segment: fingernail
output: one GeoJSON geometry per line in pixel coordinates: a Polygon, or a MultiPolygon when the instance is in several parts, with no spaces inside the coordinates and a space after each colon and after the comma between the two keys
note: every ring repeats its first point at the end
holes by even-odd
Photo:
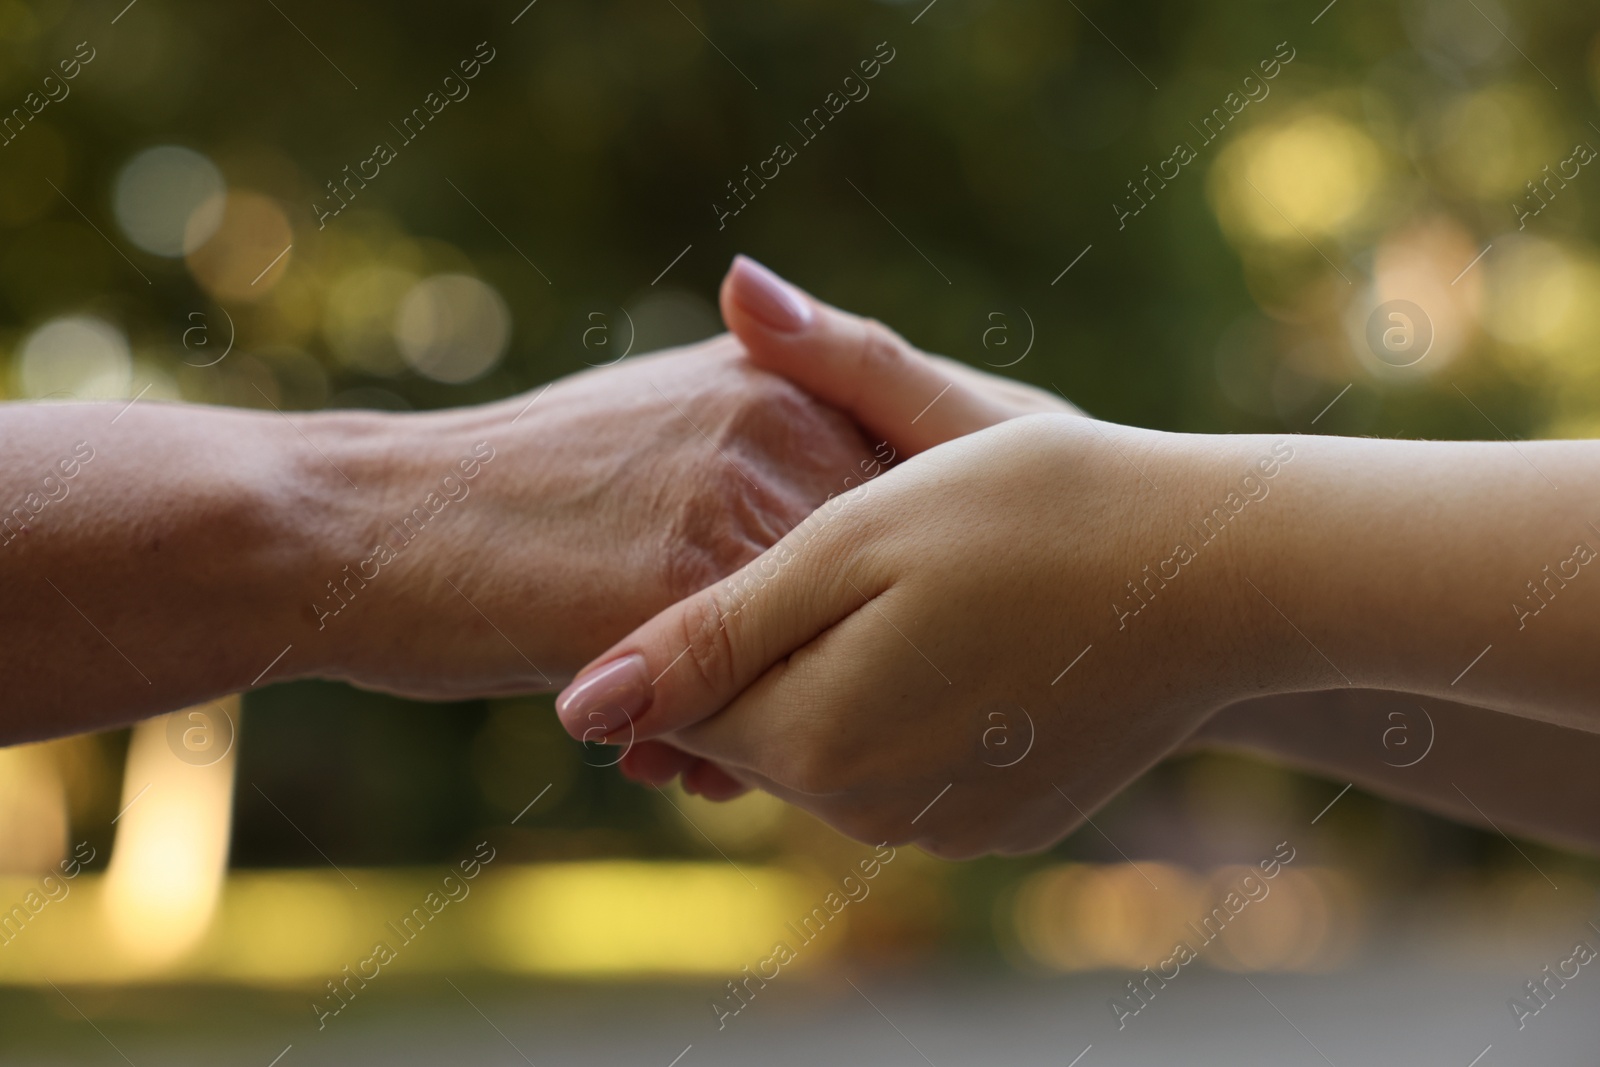
{"type": "Polygon", "coordinates": [[[557,716],[565,729],[577,740],[589,742],[599,741],[634,722],[650,705],[652,692],[643,655],[632,654],[587,674],[562,693],[556,703],[557,716]]]}
{"type": "Polygon", "coordinates": [[[813,310],[810,302],[800,291],[758,262],[745,256],[739,256],[734,263],[739,283],[735,289],[735,296],[746,311],[769,328],[780,333],[796,333],[809,326],[813,318],[813,310]]]}

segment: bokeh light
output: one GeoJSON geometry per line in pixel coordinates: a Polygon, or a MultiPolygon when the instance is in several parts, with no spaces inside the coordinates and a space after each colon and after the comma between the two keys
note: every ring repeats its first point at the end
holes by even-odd
{"type": "Polygon", "coordinates": [[[1537,178],[1545,164],[1554,165],[1568,153],[1542,94],[1530,85],[1498,84],[1455,98],[1441,113],[1434,131],[1439,176],[1447,188],[1486,202],[1504,201],[1507,220],[1511,217],[1510,204],[1526,195],[1525,183],[1537,178]]]}
{"type": "Polygon", "coordinates": [[[127,340],[118,328],[100,318],[84,315],[75,315],[52,320],[42,325],[24,340],[18,358],[20,384],[23,395],[32,398],[72,399],[85,400],[127,396],[131,380],[132,358],[127,340]]]}
{"type": "MultiPolygon", "coordinates": [[[[182,711],[146,721],[134,728],[129,751],[115,845],[105,879],[102,906],[109,929],[124,951],[157,967],[183,955],[205,936],[218,902],[227,865],[236,753],[232,746],[209,762],[187,758],[173,747],[171,720],[186,728],[190,715],[182,711]]],[[[206,717],[224,713],[237,722],[238,697],[231,697],[203,710],[206,717]]]]}
{"type": "Polygon", "coordinates": [[[1370,136],[1355,124],[1331,113],[1311,111],[1285,123],[1248,130],[1222,152],[1210,177],[1211,202],[1225,231],[1239,244],[1263,242],[1284,244],[1351,232],[1363,220],[1386,175],[1382,152],[1370,136]]]}
{"type": "Polygon", "coordinates": [[[1018,889],[1010,916],[1017,942],[1033,963],[1061,972],[1107,969],[1137,971],[1171,957],[1176,943],[1188,944],[1203,965],[1233,971],[1308,971],[1325,969],[1348,960],[1363,943],[1358,901],[1348,878],[1326,868],[1280,868],[1273,879],[1263,879],[1257,868],[1228,866],[1201,875],[1173,865],[1142,861],[1136,864],[1071,864],[1048,867],[1031,875],[1018,889]],[[1202,925],[1219,908],[1228,920],[1202,925]],[[1222,907],[1231,892],[1236,907],[1222,907]]]}
{"type": "MultiPolygon", "coordinates": [[[[1208,962],[1221,969],[1240,972],[1281,971],[1301,972],[1325,970],[1347,959],[1359,945],[1358,931],[1351,920],[1352,909],[1346,903],[1351,892],[1347,881],[1334,871],[1284,869],[1269,883],[1270,893],[1257,904],[1250,905],[1207,950],[1216,950],[1208,962]]],[[[1213,875],[1209,892],[1213,898],[1220,899],[1246,875],[1260,875],[1254,868],[1223,868],[1213,875]]]]}
{"type": "Polygon", "coordinates": [[[132,242],[149,253],[167,257],[179,257],[195,250],[211,238],[222,222],[225,186],[221,173],[211,161],[199,153],[180,146],[167,145],[150,148],[133,157],[120,171],[115,183],[113,203],[117,223],[132,242]]]}
{"type": "Polygon", "coordinates": [[[332,284],[324,306],[322,333],[328,345],[343,364],[351,369],[384,376],[401,372],[405,365],[395,341],[394,326],[401,303],[417,283],[418,277],[409,271],[392,266],[374,265],[359,268],[340,276],[332,284]]]}
{"type": "MultiPolygon", "coordinates": [[[[725,865],[616,862],[588,864],[556,864],[510,872],[483,885],[486,900],[478,913],[484,935],[483,950],[502,969],[557,974],[735,974],[772,953],[774,938],[786,933],[785,923],[801,921],[825,891],[782,869],[758,868],[740,871],[725,865]]],[[[814,944],[799,948],[806,963],[823,957],[841,944],[847,911],[833,918],[814,944]]]]}
{"type": "Polygon", "coordinates": [[[1485,325],[1497,338],[1509,344],[1547,351],[1557,348],[1579,316],[1582,299],[1586,294],[1592,304],[1594,293],[1585,294],[1575,256],[1555,242],[1528,236],[1512,236],[1502,240],[1496,261],[1491,265],[1485,325]]]}
{"type": "Polygon", "coordinates": [[[510,312],[500,294],[487,284],[469,275],[445,274],[429,277],[413,286],[400,303],[394,319],[394,335],[400,351],[407,364],[418,373],[434,381],[458,385],[479,378],[493,368],[503,356],[510,339],[510,312]]]}
{"type": "Polygon", "coordinates": [[[1505,9],[1494,0],[1476,0],[1484,18],[1463,18],[1460,6],[1448,0],[1412,0],[1399,6],[1411,40],[1420,54],[1445,73],[1456,74],[1463,68],[1475,68],[1492,64],[1512,51],[1508,41],[1496,28],[1509,22],[1505,9]]]}
{"type": "Polygon", "coordinates": [[[291,225],[282,207],[273,199],[252,192],[231,192],[226,195],[220,224],[211,239],[188,253],[187,260],[191,273],[212,296],[220,300],[258,301],[267,297],[277,282],[288,270],[293,258],[291,225]]]}
{"type": "Polygon", "coordinates": [[[1105,865],[1073,864],[1048,868],[1031,876],[1019,888],[1014,908],[1016,931],[1024,950],[1036,961],[1054,970],[1071,971],[1113,967],[1137,969],[1168,954],[1183,931],[1183,922],[1199,911],[1200,886],[1190,874],[1170,865],[1146,862],[1138,864],[1105,865]]]}
{"type": "Polygon", "coordinates": [[[1475,245],[1473,235],[1460,223],[1446,216],[1420,219],[1385,236],[1374,252],[1371,282],[1350,302],[1346,320],[1350,347],[1369,374],[1382,381],[1412,381],[1438,373],[1451,364],[1477,334],[1487,272],[1479,258],[1485,250],[1475,245]],[[1377,310],[1398,301],[1409,302],[1423,318],[1411,326],[1426,333],[1428,348],[1415,354],[1415,363],[1406,358],[1384,359],[1372,348],[1370,332],[1371,319],[1377,310]]]}

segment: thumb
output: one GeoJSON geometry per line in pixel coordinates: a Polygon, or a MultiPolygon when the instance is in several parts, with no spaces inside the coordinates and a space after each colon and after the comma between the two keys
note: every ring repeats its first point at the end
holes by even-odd
{"type": "Polygon", "coordinates": [[[1001,422],[1014,414],[914,347],[883,324],[836,309],[808,295],[754,260],[738,255],[724,281],[719,298],[725,323],[745,346],[753,363],[788,379],[822,401],[850,415],[862,427],[906,456],[1001,422]]]}
{"type": "Polygon", "coordinates": [[[666,608],[584,669],[557,698],[556,711],[563,726],[575,739],[625,744],[657,737],[691,726],[719,712],[770,668],[850,614],[883,589],[841,562],[840,535],[830,528],[867,497],[869,485],[829,501],[771,549],[725,580],[666,608]]]}

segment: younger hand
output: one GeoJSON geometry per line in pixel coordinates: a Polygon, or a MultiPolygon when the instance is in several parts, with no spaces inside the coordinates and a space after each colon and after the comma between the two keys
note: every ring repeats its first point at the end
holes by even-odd
{"type": "MultiPolygon", "coordinates": [[[[1190,516],[1204,514],[1270,442],[1248,439],[1199,439],[1134,430],[1075,417],[1044,415],[1013,420],[928,451],[829,504],[740,574],[661,613],[598,660],[614,679],[630,673],[639,680],[629,712],[637,737],[671,736],[674,744],[814,813],[860,841],[915,842],[949,858],[1046,848],[1191,734],[1212,711],[1244,695],[1252,679],[1233,620],[1242,617],[1228,575],[1232,540],[1207,548],[1137,617],[1116,611],[1144,566],[1171,556],[1190,516]],[[1006,724],[1016,745],[993,746],[995,724],[1006,724]]],[[[582,678],[559,702],[565,721],[588,710],[582,678]]]]}

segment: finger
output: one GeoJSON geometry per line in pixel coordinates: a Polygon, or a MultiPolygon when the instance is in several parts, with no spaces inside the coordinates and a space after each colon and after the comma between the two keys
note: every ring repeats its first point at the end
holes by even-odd
{"type": "Polygon", "coordinates": [[[619,762],[619,771],[632,780],[651,785],[666,785],[696,764],[702,762],[700,758],[664,742],[654,741],[644,741],[633,745],[619,762]]]}
{"type": "Polygon", "coordinates": [[[909,821],[917,814],[910,799],[914,791],[903,790],[838,797],[821,797],[799,792],[741,767],[737,772],[739,779],[796,809],[805,812],[845,836],[862,844],[898,846],[913,843],[917,827],[909,821]]]}
{"type": "Polygon", "coordinates": [[[865,498],[865,489],[833,499],[770,549],[722,583],[703,590],[662,611],[586,668],[556,700],[557,715],[572,737],[591,740],[631,737],[646,741],[694,724],[718,712],[771,666],[855,610],[884,587],[859,556],[846,560],[845,521],[865,498]]]}
{"type": "Polygon", "coordinates": [[[955,381],[965,384],[1007,408],[1011,417],[1037,413],[1062,413],[1085,416],[1085,412],[1067,399],[1058,389],[1047,391],[1014,379],[986,372],[942,355],[926,354],[925,358],[955,381]]]}
{"type": "Polygon", "coordinates": [[[683,777],[686,790],[713,801],[722,802],[734,799],[750,791],[749,787],[710,761],[698,760],[683,777]]]}
{"type": "MultiPolygon", "coordinates": [[[[860,595],[849,605],[857,610],[775,664],[715,715],[677,731],[671,740],[676,746],[722,765],[739,777],[791,801],[800,796],[846,803],[851,816],[881,816],[881,805],[850,813],[847,799],[883,791],[919,793],[930,784],[929,797],[949,781],[923,782],[927,765],[947,766],[966,742],[947,736],[928,736],[929,711],[948,699],[949,683],[908,640],[920,642],[936,659],[942,656],[898,606],[895,590],[871,599],[860,595]],[[884,677],[897,679],[886,692],[884,677]]],[[[924,796],[909,813],[928,803],[924,796]]]]}
{"type": "Polygon", "coordinates": [[[790,380],[819,399],[845,412],[872,434],[890,444],[903,457],[1004,421],[1015,413],[971,386],[969,377],[950,374],[949,368],[933,361],[883,324],[844,312],[818,301],[751,259],[737,256],[721,288],[721,306],[726,325],[744,344],[753,363],[790,380]]]}

